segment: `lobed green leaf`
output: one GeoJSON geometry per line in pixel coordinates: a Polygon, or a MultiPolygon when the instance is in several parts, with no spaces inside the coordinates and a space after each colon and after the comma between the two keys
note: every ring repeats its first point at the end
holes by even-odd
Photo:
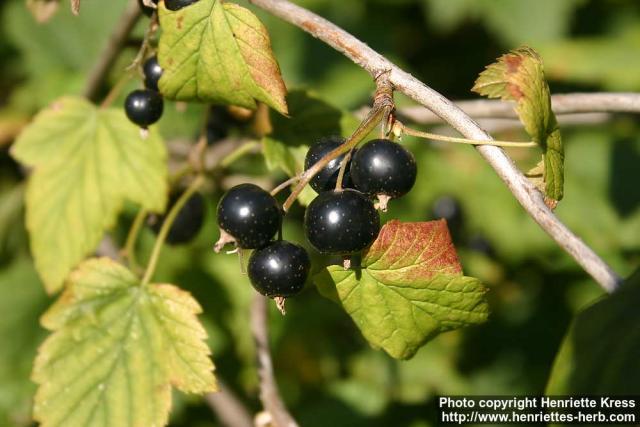
{"type": "Polygon", "coordinates": [[[142,427],[167,425],[171,403],[171,386],[190,393],[203,393],[217,390],[209,349],[205,343],[206,332],[195,316],[202,311],[197,302],[187,293],[172,285],[141,285],[133,273],[109,258],[85,260],[71,275],[66,290],[42,318],[42,324],[53,332],[40,347],[35,363],[32,378],[39,386],[35,399],[34,417],[43,427],[64,426],[101,426],[142,427]]]}
{"type": "Polygon", "coordinates": [[[176,11],[169,11],[161,1],[159,7],[160,24],[163,30],[158,47],[158,59],[165,72],[159,83],[160,89],[165,97],[176,100],[226,103],[254,109],[257,101],[263,102],[283,114],[287,114],[286,88],[281,76],[279,67],[272,51],[268,32],[258,18],[250,11],[237,5],[216,0],[201,0],[187,7],[176,11]]]}
{"type": "Polygon", "coordinates": [[[125,199],[135,202],[152,211],[163,211],[166,201],[167,181],[166,152],[159,134],[152,129],[146,139],[142,137],[138,128],[128,121],[121,109],[101,109],[80,98],[67,97],[61,99],[37,115],[33,123],[24,130],[12,148],[12,155],[25,165],[34,168],[26,190],[27,222],[35,264],[49,292],[60,290],[68,273],[87,255],[97,247],[105,230],[113,226],[125,199]]]}
{"type": "Polygon", "coordinates": [[[488,306],[484,298],[486,290],[478,279],[463,276],[445,221],[406,223],[391,221],[384,226],[374,244],[363,254],[360,267],[356,269],[345,270],[340,266],[332,266],[315,275],[314,280],[321,294],[340,303],[350,315],[371,345],[382,348],[394,358],[409,359],[428,341],[442,332],[484,322],[488,316],[488,306]]]}

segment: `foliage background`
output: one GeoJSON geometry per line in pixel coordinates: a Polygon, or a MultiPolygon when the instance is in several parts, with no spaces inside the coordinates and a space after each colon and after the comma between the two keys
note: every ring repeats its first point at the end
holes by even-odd
{"type": "MultiPolygon", "coordinates": [[[[491,288],[489,296],[493,314],[486,325],[439,336],[408,362],[394,361],[381,352],[370,349],[346,314],[311,288],[290,303],[287,317],[272,316],[273,351],[279,383],[290,409],[304,426],[429,426],[435,422],[435,394],[543,394],[555,355],[575,312],[599,298],[602,290],[530,220],[491,170],[472,149],[407,140],[420,165],[417,186],[409,196],[393,205],[386,217],[415,221],[433,218],[433,202],[443,195],[453,195],[463,207],[462,220],[450,223],[467,275],[479,277],[491,288]]],[[[527,43],[543,56],[552,92],[611,90],[640,91],[640,3],[633,1],[540,0],[535,2],[498,0],[301,0],[296,1],[341,25],[451,99],[473,98],[469,90],[478,73],[504,51],[527,43]]],[[[49,24],[37,25],[21,0],[0,2],[0,314],[0,426],[30,426],[30,399],[35,387],[28,379],[35,350],[44,337],[37,318],[52,301],[46,294],[31,264],[23,221],[24,172],[7,155],[15,133],[39,109],[60,95],[80,92],[86,76],[126,2],[85,0],[80,18],[73,17],[65,6],[49,24]]],[[[635,117],[620,115],[606,124],[562,128],[567,148],[566,196],[556,213],[622,275],[628,276],[640,263],[640,188],[637,184],[637,167],[640,163],[640,125],[635,117]]],[[[219,376],[255,409],[259,409],[253,347],[248,326],[248,306],[253,292],[233,256],[214,255],[210,248],[217,235],[213,215],[221,189],[210,189],[207,224],[191,246],[164,249],[157,279],[177,284],[193,293],[205,309],[204,317],[219,376]]],[[[291,26],[259,13],[269,30],[288,88],[309,88],[336,107],[353,110],[368,103],[373,87],[369,76],[328,47],[291,26]]],[[[168,141],[198,135],[200,107],[182,110],[170,104],[159,128],[168,141]]],[[[217,421],[200,399],[179,395],[172,417],[172,426],[215,426],[217,421]]],[[[257,178],[268,173],[260,154],[244,159],[225,171],[220,183],[237,178],[257,178]]],[[[285,234],[302,243],[301,210],[295,210],[286,224],[285,234]]],[[[122,218],[113,236],[121,243],[135,212],[132,208],[122,218]]],[[[131,47],[121,57],[110,79],[113,83],[136,52],[131,47]]],[[[522,165],[534,164],[536,154],[513,150],[509,153],[522,165]]],[[[153,242],[153,234],[145,229],[141,253],[147,253],[153,242]]],[[[525,138],[518,130],[498,135],[505,139],[525,138]]],[[[409,102],[399,96],[399,106],[409,102]]]]}

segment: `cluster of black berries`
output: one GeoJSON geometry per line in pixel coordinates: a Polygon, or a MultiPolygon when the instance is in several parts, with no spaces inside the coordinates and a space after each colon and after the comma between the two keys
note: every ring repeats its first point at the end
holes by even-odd
{"type": "MultiPolygon", "coordinates": [[[[127,97],[125,101],[125,112],[129,120],[141,127],[145,128],[155,123],[161,118],[164,108],[164,102],[158,88],[158,83],[162,75],[163,71],[159,64],[156,55],[146,60],[143,66],[145,89],[133,90],[127,97]]],[[[198,0],[165,0],[165,7],[170,10],[176,11],[196,2],[198,0]]],[[[154,10],[144,5],[142,0],[138,0],[144,13],[148,15],[152,14],[154,10]]],[[[160,0],[151,0],[156,4],[160,0]]]]}
{"type": "MultiPolygon", "coordinates": [[[[380,216],[372,199],[382,200],[401,197],[413,187],[417,173],[416,163],[412,154],[400,145],[385,139],[371,140],[353,153],[353,157],[346,166],[343,178],[343,189],[335,190],[344,154],[331,161],[311,180],[310,184],[319,194],[307,208],[304,220],[305,234],[310,244],[321,253],[348,257],[361,251],[371,245],[380,232],[380,216]]],[[[217,217],[220,228],[234,238],[238,247],[244,249],[255,249],[249,260],[248,272],[251,283],[258,292],[270,297],[290,297],[303,289],[310,267],[309,255],[301,246],[274,238],[281,230],[283,214],[277,201],[271,194],[252,184],[242,184],[231,189],[223,196],[218,207],[217,217]]],[[[335,137],[323,140],[311,147],[306,156],[305,168],[309,169],[319,160],[343,144],[344,139],[335,137]]]]}

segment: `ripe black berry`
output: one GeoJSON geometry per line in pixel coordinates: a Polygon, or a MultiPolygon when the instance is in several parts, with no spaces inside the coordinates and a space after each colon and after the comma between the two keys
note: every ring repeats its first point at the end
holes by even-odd
{"type": "Polygon", "coordinates": [[[253,287],[260,293],[268,297],[290,297],[300,292],[304,287],[310,268],[310,259],[305,249],[298,245],[285,241],[276,241],[261,249],[255,250],[250,257],[248,265],[248,274],[253,287]]]}
{"type": "Polygon", "coordinates": [[[128,95],[125,101],[125,111],[128,118],[134,123],[142,127],[146,127],[158,121],[162,115],[163,111],[163,100],[158,92],[146,89],[144,90],[135,90],[128,95]]]}
{"type": "MultiPolygon", "coordinates": [[[[167,243],[174,245],[182,244],[190,241],[197,235],[201,228],[204,220],[205,206],[203,198],[199,193],[195,193],[187,201],[177,215],[170,229],[166,239],[167,243]]],[[[157,234],[160,230],[165,220],[165,215],[151,219],[151,229],[157,234]]],[[[171,195],[167,212],[173,207],[181,194],[177,193],[171,195]]]]}
{"type": "Polygon", "coordinates": [[[463,209],[459,201],[451,195],[443,195],[434,201],[433,205],[432,205],[430,217],[434,219],[444,218],[446,221],[454,242],[458,242],[464,232],[464,214],[463,209]]]}
{"type": "MultiPolygon", "coordinates": [[[[148,16],[151,16],[155,10],[152,8],[145,6],[142,0],[138,0],[139,5],[144,14],[148,16]]],[[[157,4],[159,0],[153,0],[151,1],[155,4],[157,4]]]]}
{"type": "Polygon", "coordinates": [[[143,66],[144,78],[145,88],[155,91],[158,91],[158,83],[162,75],[163,71],[159,64],[156,55],[146,60],[143,66]]]}
{"type": "Polygon", "coordinates": [[[165,5],[167,9],[174,11],[176,11],[197,2],[199,0],[165,0],[165,5]]]}
{"type": "Polygon", "coordinates": [[[280,229],[282,222],[282,214],[279,206],[274,197],[264,190],[253,184],[241,184],[230,189],[222,198],[218,206],[217,217],[219,227],[235,238],[239,247],[247,249],[254,249],[266,246],[280,229]]]}
{"type": "Polygon", "coordinates": [[[356,188],[369,196],[382,195],[396,198],[408,193],[415,183],[417,172],[416,162],[412,154],[399,144],[383,139],[376,139],[365,144],[355,153],[351,167],[351,177],[356,188]]]}
{"type": "MultiPolygon", "coordinates": [[[[336,184],[342,161],[346,153],[328,163],[318,174],[314,176],[310,182],[311,187],[318,192],[331,191],[335,189],[336,184]]],[[[321,140],[310,147],[305,158],[305,171],[326,155],[344,143],[344,139],[340,137],[330,137],[321,140]]],[[[343,188],[347,188],[352,187],[351,179],[349,170],[351,161],[347,165],[343,179],[343,188]]]]}
{"type": "Polygon", "coordinates": [[[339,255],[346,255],[360,251],[371,245],[378,235],[380,228],[380,219],[379,214],[369,199],[360,192],[350,189],[346,189],[341,191],[323,192],[311,202],[306,211],[304,221],[305,232],[310,243],[320,252],[339,255]]]}

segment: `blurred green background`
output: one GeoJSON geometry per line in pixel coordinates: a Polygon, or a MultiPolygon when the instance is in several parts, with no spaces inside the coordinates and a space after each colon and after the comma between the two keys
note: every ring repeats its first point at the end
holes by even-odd
{"type": "MultiPolygon", "coordinates": [[[[272,316],[273,353],[278,380],[288,406],[303,426],[435,426],[436,412],[434,396],[441,394],[543,394],[555,356],[574,314],[603,295],[601,289],[531,221],[497,177],[472,148],[406,140],[419,162],[418,184],[408,197],[393,203],[386,217],[418,222],[454,212],[449,223],[467,275],[480,277],[490,288],[491,319],[486,325],[442,335],[427,345],[410,361],[400,362],[370,348],[345,312],[310,288],[289,304],[287,317],[272,316]]],[[[469,90],[480,70],[504,52],[525,43],[541,52],[553,93],[602,90],[640,91],[640,2],[629,0],[297,0],[346,29],[451,99],[473,99],[469,90]]],[[[72,17],[65,4],[51,22],[37,25],[22,0],[4,0],[0,10],[0,426],[30,426],[30,400],[36,386],[28,381],[35,350],[45,335],[37,320],[53,298],[46,296],[31,263],[23,220],[24,171],[9,158],[8,149],[16,134],[35,112],[60,95],[80,92],[88,73],[124,7],[125,0],[83,0],[81,17],[72,17]]],[[[566,196],[557,209],[558,216],[624,277],[640,266],[640,124],[636,116],[616,115],[603,122],[562,127],[566,148],[566,196]]],[[[222,190],[211,185],[207,224],[193,244],[164,250],[157,279],[175,283],[192,292],[202,305],[218,374],[254,411],[259,409],[253,345],[248,324],[248,309],[253,293],[234,256],[214,255],[210,247],[218,237],[212,214],[222,190]]],[[[368,75],[339,54],[294,27],[258,12],[271,33],[273,46],[289,88],[307,88],[340,110],[354,110],[369,103],[374,85],[368,75]]],[[[202,108],[183,109],[170,103],[159,127],[167,141],[196,137],[202,108]]],[[[176,394],[171,425],[199,427],[220,425],[200,398],[176,394]]],[[[268,172],[259,152],[222,171],[218,181],[267,176],[278,181],[282,176],[268,172]]],[[[294,210],[287,220],[285,235],[302,243],[301,209],[294,210]]],[[[136,211],[132,206],[122,217],[113,237],[121,244],[136,211]]],[[[109,80],[113,84],[137,51],[133,45],[119,59],[109,80]]],[[[509,151],[523,169],[536,162],[536,151],[509,151]]],[[[145,229],[140,254],[147,255],[155,236],[145,229]]],[[[494,135],[505,139],[527,138],[518,129],[511,129],[494,135]]],[[[640,392],[636,383],[620,390],[640,392]]],[[[398,95],[399,106],[412,104],[398,95]]],[[[141,23],[135,34],[142,35],[145,26],[141,23]]]]}

